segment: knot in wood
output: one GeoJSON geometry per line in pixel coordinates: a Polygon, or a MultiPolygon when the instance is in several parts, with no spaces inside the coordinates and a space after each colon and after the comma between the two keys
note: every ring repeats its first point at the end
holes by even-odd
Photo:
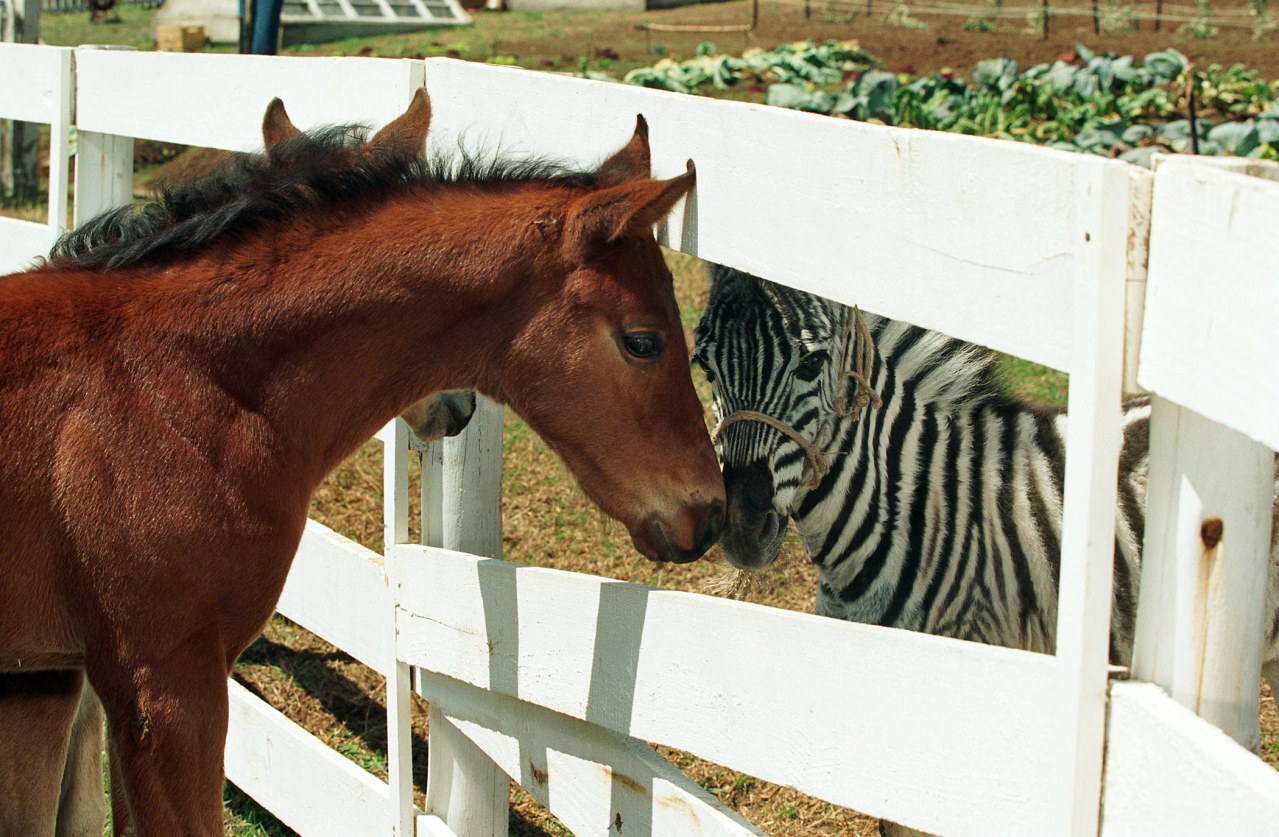
{"type": "Polygon", "coordinates": [[[1201,526],[1200,534],[1202,542],[1206,550],[1211,550],[1215,549],[1221,540],[1223,532],[1223,523],[1221,519],[1215,517],[1204,520],[1201,526]]]}

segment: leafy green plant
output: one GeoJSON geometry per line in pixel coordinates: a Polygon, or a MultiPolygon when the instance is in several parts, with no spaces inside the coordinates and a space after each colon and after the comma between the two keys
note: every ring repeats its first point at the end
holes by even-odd
{"type": "Polygon", "coordinates": [[[966,20],[962,27],[965,31],[978,32],[995,32],[998,26],[998,18],[1003,6],[1003,0],[988,0],[986,8],[966,20]]]}
{"type": "Polygon", "coordinates": [[[716,53],[713,42],[703,42],[698,48],[694,58],[682,61],[666,58],[649,67],[633,70],[623,78],[626,83],[678,92],[695,93],[707,88],[726,89],[742,82],[829,85],[838,83],[850,73],[872,66],[876,61],[853,42],[828,41],[818,44],[810,40],[781,46],[771,51],[751,49],[736,57],[716,53]]]}
{"type": "Polygon", "coordinates": [[[1212,22],[1212,9],[1211,0],[1196,0],[1196,14],[1193,19],[1178,28],[1178,34],[1200,39],[1210,39],[1215,37],[1219,30],[1212,22]]]}
{"type": "Polygon", "coordinates": [[[1128,34],[1136,31],[1133,4],[1119,0],[1108,0],[1099,7],[1098,29],[1104,34],[1128,34]]]}
{"type": "Polygon", "coordinates": [[[925,30],[929,28],[928,24],[912,16],[908,4],[903,0],[898,0],[890,11],[885,17],[885,23],[907,29],[920,30],[925,30]]]}
{"type": "Polygon", "coordinates": [[[1215,64],[1193,75],[1186,57],[1172,49],[1147,54],[1143,60],[1077,47],[1074,56],[1021,70],[1013,59],[999,58],[980,61],[967,81],[948,72],[918,77],[884,71],[874,58],[846,43],[787,45],[771,52],[752,50],[737,58],[715,54],[710,44],[692,62],[667,62],[631,72],[627,81],[690,92],[712,85],[721,89],[745,79],[766,83],[766,104],[851,119],[1032,142],[1056,148],[1115,156],[1141,163],[1156,151],[1190,151],[1191,141],[1186,98],[1187,80],[1193,80],[1199,115],[1196,125],[1199,152],[1279,159],[1279,83],[1267,83],[1254,71],[1237,64],[1227,69],[1215,64]]]}
{"type": "Polygon", "coordinates": [[[1258,40],[1274,29],[1279,28],[1279,21],[1274,20],[1269,14],[1269,0],[1249,0],[1248,4],[1249,12],[1253,17],[1252,34],[1254,40],[1258,40]]]}

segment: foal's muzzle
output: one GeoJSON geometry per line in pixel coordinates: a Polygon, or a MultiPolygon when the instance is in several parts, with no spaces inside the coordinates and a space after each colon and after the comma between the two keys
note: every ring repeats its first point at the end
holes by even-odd
{"type": "Polygon", "coordinates": [[[715,544],[723,530],[725,518],[724,505],[720,500],[714,500],[689,513],[701,517],[693,533],[691,546],[683,546],[665,519],[657,515],[649,517],[641,526],[640,532],[631,536],[636,548],[647,557],[653,560],[675,563],[689,563],[700,557],[715,544]]]}

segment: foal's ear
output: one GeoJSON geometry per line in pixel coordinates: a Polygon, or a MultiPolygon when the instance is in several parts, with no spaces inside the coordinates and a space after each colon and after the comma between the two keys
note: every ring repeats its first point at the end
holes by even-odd
{"type": "Polygon", "coordinates": [[[602,186],[613,186],[630,180],[647,179],[651,174],[650,149],[648,138],[648,127],[645,119],[642,114],[637,116],[636,129],[631,139],[625,146],[602,163],[596,174],[596,182],[602,186]]]}
{"type": "Polygon", "coordinates": [[[668,213],[673,207],[695,184],[695,170],[690,159],[686,173],[668,180],[649,180],[629,181],[593,192],[578,200],[570,207],[566,229],[570,244],[587,245],[594,243],[613,243],[627,236],[648,234],[654,224],[668,213]]]}
{"type": "Polygon", "coordinates": [[[264,146],[269,154],[277,144],[292,137],[300,135],[301,131],[293,124],[281,99],[276,96],[269,104],[265,112],[262,125],[262,129],[264,146]]]}
{"type": "Polygon", "coordinates": [[[385,153],[400,157],[418,158],[424,154],[426,138],[431,118],[431,107],[426,88],[418,88],[405,113],[383,127],[366,145],[366,151],[374,153],[385,153]]]}

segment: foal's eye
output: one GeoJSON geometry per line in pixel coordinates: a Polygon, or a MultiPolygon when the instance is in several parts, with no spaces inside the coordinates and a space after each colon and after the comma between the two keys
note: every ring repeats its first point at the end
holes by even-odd
{"type": "Polygon", "coordinates": [[[624,334],[622,340],[624,348],[633,357],[643,360],[651,360],[657,358],[662,352],[664,348],[664,342],[659,334],[652,332],[633,332],[624,334]]]}
{"type": "Polygon", "coordinates": [[[806,355],[800,360],[795,372],[796,377],[805,381],[813,381],[820,375],[828,359],[827,353],[819,350],[806,355]]]}

